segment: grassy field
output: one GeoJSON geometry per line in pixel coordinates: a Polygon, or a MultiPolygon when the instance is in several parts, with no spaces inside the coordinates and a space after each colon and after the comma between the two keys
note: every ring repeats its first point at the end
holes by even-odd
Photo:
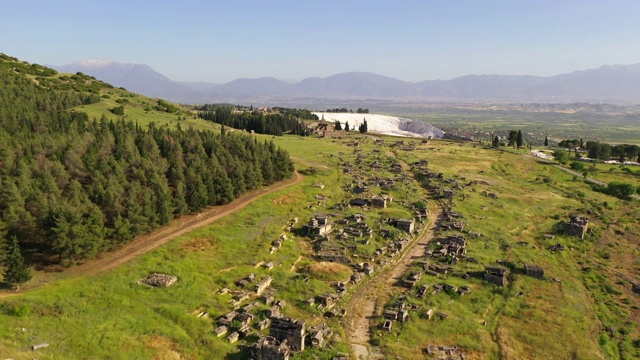
{"type": "MultiPolygon", "coordinates": [[[[630,295],[628,279],[615,282],[606,276],[594,277],[592,265],[612,267],[615,262],[609,250],[623,242],[634,248],[633,253],[637,255],[637,227],[626,226],[623,232],[627,239],[619,238],[614,245],[607,241],[616,232],[606,225],[615,217],[639,219],[634,206],[590,191],[589,187],[571,176],[511,153],[481,149],[475,145],[439,142],[429,148],[397,155],[409,159],[429,158],[431,169],[442,172],[447,176],[486,181],[489,185],[476,186],[457,192],[455,209],[463,214],[469,230],[482,233],[485,237],[470,241],[468,255],[476,258],[482,264],[495,264],[497,260],[505,260],[520,270],[511,274],[509,287],[501,288],[486,285],[481,279],[463,280],[456,276],[440,279],[423,277],[421,283],[435,284],[445,281],[456,286],[469,285],[473,293],[463,297],[441,293],[416,302],[426,308],[441,310],[450,316],[448,320],[411,321],[395,336],[382,336],[383,342],[395,356],[419,357],[418,350],[431,343],[450,345],[457,344],[469,350],[470,358],[635,358],[639,353],[628,338],[614,345],[621,338],[616,334],[609,336],[602,333],[602,324],[616,322],[621,334],[637,333],[635,322],[626,320],[637,311],[638,301],[630,295]],[[592,234],[583,241],[558,235],[553,241],[543,239],[543,234],[552,232],[559,219],[566,219],[574,213],[591,213],[592,234]],[[546,279],[542,281],[521,275],[523,264],[538,264],[546,270],[546,279]],[[557,242],[563,244],[573,251],[555,253],[546,249],[557,242]],[[484,190],[497,193],[497,200],[479,195],[484,190]],[[597,255],[604,242],[606,250],[605,258],[597,255]]],[[[459,272],[482,271],[482,266],[464,263],[459,272]]],[[[633,273],[638,269],[625,268],[633,273]]]]}
{"type": "Polygon", "coordinates": [[[83,105],[77,107],[74,109],[87,113],[90,119],[100,119],[103,115],[109,120],[118,120],[123,118],[127,121],[134,121],[143,126],[146,126],[153,121],[157,127],[166,126],[174,128],[179,124],[182,128],[194,128],[200,130],[220,130],[219,125],[197,118],[194,112],[184,109],[179,108],[178,112],[168,112],[154,109],[158,104],[158,100],[116,88],[105,88],[101,90],[101,101],[95,104],[83,105]],[[122,105],[125,109],[124,116],[118,115],[111,112],[112,109],[122,105]]]}
{"type": "Polygon", "coordinates": [[[632,184],[637,187],[640,187],[640,166],[634,166],[628,165],[624,166],[620,165],[600,164],[586,166],[591,171],[589,176],[604,182],[607,183],[614,181],[620,181],[632,184]]]}
{"type": "MultiPolygon", "coordinates": [[[[477,258],[478,264],[464,262],[456,265],[456,273],[482,271],[484,266],[505,259],[513,266],[507,287],[497,287],[477,278],[464,279],[454,274],[438,279],[425,274],[420,283],[447,283],[470,286],[473,292],[464,296],[443,292],[420,299],[411,296],[408,301],[422,306],[422,311],[388,335],[376,329],[374,338],[388,358],[421,359],[427,344],[459,345],[469,359],[631,359],[640,357],[640,333],[637,316],[640,303],[629,284],[639,278],[638,250],[640,211],[635,203],[629,203],[591,191],[589,186],[567,174],[523,156],[483,147],[477,144],[437,141],[417,146],[415,151],[404,151],[363,140],[360,150],[384,161],[393,155],[406,163],[428,158],[430,168],[448,178],[484,181],[456,192],[454,210],[463,214],[468,229],[485,236],[468,241],[468,255],[477,258]],[[588,214],[592,231],[584,241],[560,235],[549,241],[542,238],[572,214],[588,214]],[[519,269],[532,262],[545,268],[545,280],[526,277],[519,269]],[[429,308],[449,314],[448,320],[425,320],[418,315],[429,308]],[[547,247],[560,242],[568,250],[554,253],[547,247]],[[481,195],[483,189],[498,194],[495,200],[481,195]]],[[[22,295],[0,300],[0,355],[20,359],[112,358],[117,359],[242,359],[247,355],[239,350],[246,340],[233,344],[212,334],[213,320],[233,309],[230,294],[217,294],[224,287],[236,289],[235,282],[253,272],[258,279],[271,275],[277,298],[288,302],[283,314],[307,320],[307,327],[326,321],[338,334],[327,350],[312,349],[296,355],[295,359],[328,358],[350,349],[338,318],[325,318],[320,310],[305,303],[306,299],[331,290],[333,281],[346,280],[352,269],[313,260],[310,242],[293,231],[278,251],[268,254],[272,241],[278,238],[293,217],[299,217],[298,229],[315,213],[332,211],[327,207],[350,197],[342,188],[351,181],[338,164],[354,157],[354,148],[347,145],[348,140],[257,136],[261,140],[273,140],[292,154],[297,170],[305,172],[305,179],[299,184],[264,197],[244,209],[211,225],[183,236],[112,271],[89,278],[61,279],[22,295]],[[180,282],[164,290],[138,285],[139,279],[152,272],[175,274],[180,282]],[[50,347],[32,352],[30,345],[48,342],[50,347]],[[323,206],[313,198],[319,194],[328,197],[323,206]],[[277,265],[270,271],[259,265],[271,261],[277,265]],[[210,314],[208,319],[194,316],[204,310],[210,314]],[[319,183],[326,186],[322,189],[311,186],[319,183]]],[[[425,191],[413,184],[389,190],[397,198],[424,197],[425,191]]],[[[411,214],[395,203],[388,210],[366,213],[372,219],[411,214]]],[[[117,89],[108,100],[96,105],[108,108],[116,105],[117,89]]],[[[603,168],[602,173],[613,178],[627,175],[603,168]]],[[[167,125],[176,121],[178,115],[165,114],[167,125]]],[[[138,118],[139,106],[126,106],[138,118]]],[[[131,102],[147,102],[152,100],[132,98],[131,102]]],[[[212,126],[197,120],[180,120],[198,122],[202,127],[212,126]]],[[[383,240],[373,239],[374,247],[383,240]]]]}

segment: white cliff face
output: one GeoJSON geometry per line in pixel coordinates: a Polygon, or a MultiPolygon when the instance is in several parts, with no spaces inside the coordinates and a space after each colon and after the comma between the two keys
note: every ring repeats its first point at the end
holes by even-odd
{"type": "Polygon", "coordinates": [[[338,113],[314,112],[319,118],[329,122],[339,121],[344,126],[348,122],[351,129],[357,130],[366,118],[368,131],[387,135],[407,137],[442,138],[445,133],[441,130],[432,126],[432,125],[422,121],[385,115],[375,114],[338,113]]]}

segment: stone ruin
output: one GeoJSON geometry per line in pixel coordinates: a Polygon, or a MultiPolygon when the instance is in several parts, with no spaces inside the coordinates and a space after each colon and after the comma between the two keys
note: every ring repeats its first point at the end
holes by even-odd
{"type": "Polygon", "coordinates": [[[157,273],[153,273],[148,275],[144,278],[139,281],[139,283],[155,287],[168,287],[176,283],[178,279],[175,275],[170,275],[157,273]]]}
{"type": "Polygon", "coordinates": [[[507,282],[507,269],[503,267],[497,266],[485,266],[485,270],[484,279],[489,282],[501,286],[505,286],[507,282]]]}
{"type": "Polygon", "coordinates": [[[577,216],[572,216],[569,223],[565,225],[565,233],[570,236],[578,237],[583,240],[587,231],[588,225],[588,218],[585,216],[579,216],[575,215],[577,216]]]}
{"type": "Polygon", "coordinates": [[[527,264],[526,266],[525,264],[525,273],[529,276],[540,279],[544,279],[544,270],[541,266],[531,264],[527,264]]]}
{"type": "Polygon", "coordinates": [[[451,189],[446,189],[444,190],[443,191],[443,198],[445,199],[449,199],[453,200],[454,198],[454,191],[451,189]]]}
{"type": "Polygon", "coordinates": [[[324,347],[326,343],[330,338],[333,334],[332,329],[324,323],[308,329],[309,334],[308,341],[308,345],[316,347],[324,347]]]}
{"type": "Polygon", "coordinates": [[[249,355],[251,360],[288,360],[291,352],[289,347],[285,341],[281,342],[271,336],[267,336],[259,338],[258,342],[249,347],[249,355]]]}
{"type": "Polygon", "coordinates": [[[328,216],[317,216],[311,219],[310,219],[309,223],[305,226],[306,230],[306,234],[309,236],[319,236],[327,234],[331,231],[331,222],[328,216]]]}
{"type": "Polygon", "coordinates": [[[292,351],[303,351],[305,346],[305,333],[306,335],[305,326],[306,322],[303,320],[297,320],[289,318],[277,316],[271,317],[270,336],[281,342],[286,342],[289,347],[292,351]]]}
{"type": "Polygon", "coordinates": [[[261,295],[270,285],[272,281],[273,280],[271,276],[266,276],[257,283],[255,287],[255,291],[257,295],[261,295]]]}
{"type": "MultiPolygon", "coordinates": [[[[409,320],[409,309],[404,302],[397,302],[383,311],[383,315],[384,319],[392,321],[399,320],[397,321],[405,322],[409,320]]],[[[383,327],[384,329],[384,324],[383,327]]]]}
{"type": "Polygon", "coordinates": [[[465,360],[466,358],[457,346],[447,346],[430,344],[425,351],[430,359],[447,360],[465,360]]]}
{"type": "Polygon", "coordinates": [[[407,278],[403,279],[401,283],[402,286],[410,289],[414,287],[420,280],[422,276],[422,272],[414,271],[412,271],[407,278]]]}

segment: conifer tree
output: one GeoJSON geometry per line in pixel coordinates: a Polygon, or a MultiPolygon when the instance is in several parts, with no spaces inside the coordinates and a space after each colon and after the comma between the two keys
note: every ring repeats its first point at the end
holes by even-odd
{"type": "Polygon", "coordinates": [[[545,137],[544,145],[545,147],[548,146],[548,137],[545,137]]]}
{"type": "Polygon", "coordinates": [[[21,253],[18,241],[16,236],[11,236],[7,238],[7,245],[5,263],[4,281],[8,283],[16,284],[18,289],[20,285],[30,280],[31,278],[30,268],[25,264],[24,259],[21,253]]]}
{"type": "Polygon", "coordinates": [[[523,144],[523,139],[521,130],[518,130],[517,134],[517,138],[516,143],[518,151],[522,146],[523,144]]]}
{"type": "Polygon", "coordinates": [[[514,130],[510,130],[508,136],[507,141],[508,139],[508,146],[514,147],[516,146],[517,138],[517,134],[518,132],[514,130]]]}

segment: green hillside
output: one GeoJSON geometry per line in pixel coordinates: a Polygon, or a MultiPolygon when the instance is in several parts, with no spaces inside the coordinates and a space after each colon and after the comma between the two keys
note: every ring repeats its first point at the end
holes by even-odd
{"type": "MultiPolygon", "coordinates": [[[[352,132],[342,137],[249,135],[240,131],[211,132],[188,129],[181,124],[211,126],[182,109],[175,112],[164,103],[128,93],[78,74],[79,87],[51,92],[37,76],[59,79],[62,75],[10,60],[0,73],[3,87],[16,96],[0,96],[0,104],[15,104],[14,108],[0,106],[1,230],[5,239],[17,236],[34,275],[17,294],[6,281],[0,290],[0,356],[18,359],[246,359],[256,355],[250,350],[263,336],[283,334],[272,326],[278,315],[302,321],[309,338],[304,351],[292,351],[291,359],[437,359],[531,359],[640,359],[639,297],[640,287],[640,208],[637,201],[625,201],[595,191],[581,179],[514,149],[484,147],[480,143],[381,137],[352,132]],[[169,218],[191,212],[184,222],[197,222],[219,209],[227,214],[208,225],[186,231],[165,244],[94,274],[91,266],[109,261],[112,251],[96,261],[60,250],[91,252],[127,245],[113,236],[133,227],[158,235],[175,230],[181,221],[169,218]],[[146,286],[143,280],[153,273],[175,276],[176,282],[168,287],[146,286]],[[585,216],[589,222],[583,238],[572,234],[568,223],[574,215],[585,216]],[[252,195],[252,202],[223,208],[205,207],[252,195]],[[124,105],[125,122],[110,110],[124,105]],[[303,177],[284,182],[294,167],[303,177]],[[256,284],[267,278],[271,281],[263,293],[256,284]],[[48,252],[41,250],[48,240],[57,245],[48,252]],[[320,324],[326,324],[331,331],[317,335],[320,324]],[[332,228],[321,227],[326,215],[332,228]],[[415,232],[406,232],[412,219],[415,232]],[[76,260],[82,266],[65,268],[76,260]]],[[[636,179],[634,172],[598,164],[605,181],[636,179]]]]}
{"type": "MultiPolygon", "coordinates": [[[[31,263],[41,265],[70,265],[79,260],[96,257],[103,252],[124,245],[136,235],[145,233],[182,215],[199,211],[211,205],[225,204],[251,190],[292,176],[293,167],[288,154],[267,141],[260,142],[239,132],[226,134],[177,125],[189,113],[163,100],[139,99],[128,101],[138,97],[82,74],[69,76],[3,56],[1,60],[0,75],[3,91],[0,95],[0,180],[3,186],[0,201],[0,227],[3,239],[16,239],[31,263]],[[151,115],[138,122],[136,114],[144,104],[151,115]]],[[[7,279],[9,283],[22,281],[7,279]]]]}

